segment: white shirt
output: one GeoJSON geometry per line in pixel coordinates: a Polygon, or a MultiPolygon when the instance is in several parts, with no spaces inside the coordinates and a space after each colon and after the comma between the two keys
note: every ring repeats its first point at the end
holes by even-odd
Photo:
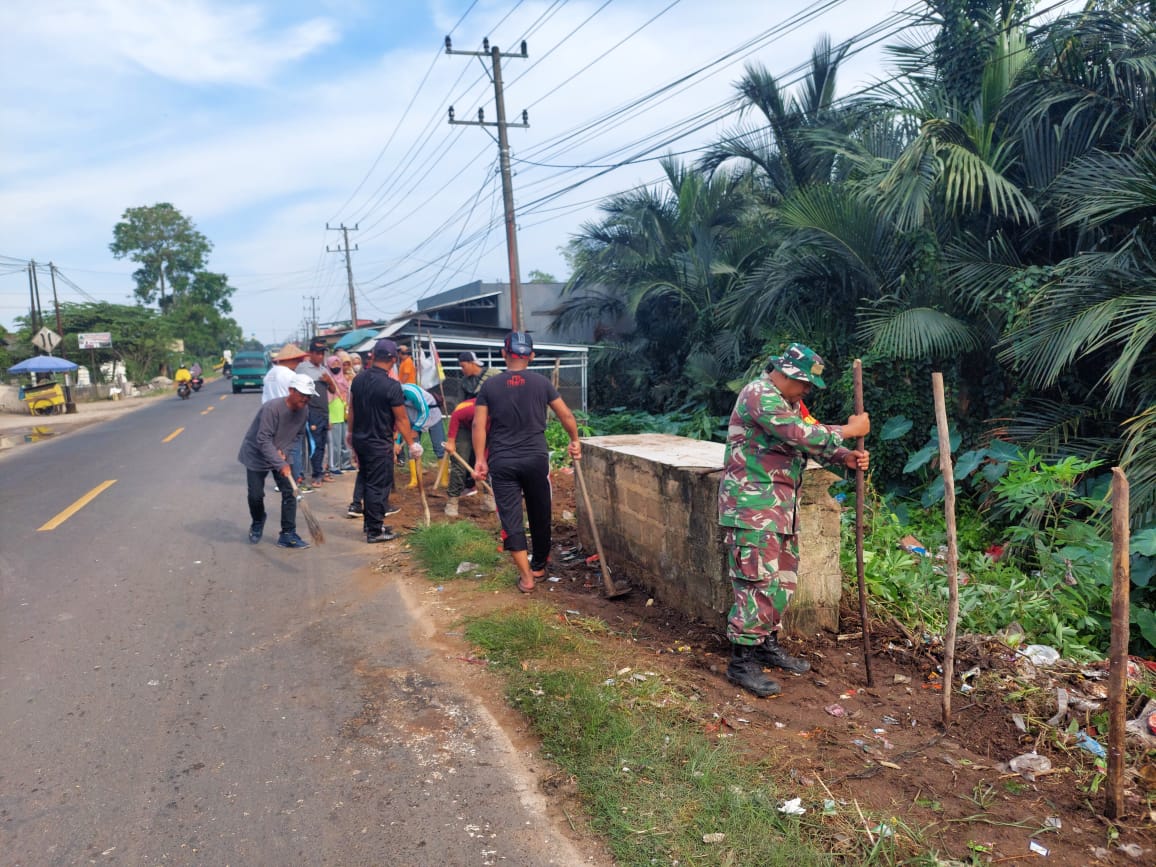
{"type": "Polygon", "coordinates": [[[289,393],[289,383],[294,374],[294,370],[279,364],[274,364],[266,374],[263,381],[262,404],[274,399],[287,397],[289,393]]]}

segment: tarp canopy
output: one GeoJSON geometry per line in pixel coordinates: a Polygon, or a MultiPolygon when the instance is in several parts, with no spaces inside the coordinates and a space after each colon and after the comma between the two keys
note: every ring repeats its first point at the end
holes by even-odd
{"type": "Polygon", "coordinates": [[[372,337],[375,337],[381,329],[379,328],[363,328],[353,330],[347,333],[334,345],[334,349],[343,349],[348,350],[372,337]]]}
{"type": "Polygon", "coordinates": [[[27,359],[9,368],[9,373],[45,373],[68,372],[74,371],[78,368],[77,364],[62,358],[42,355],[27,359]]]}

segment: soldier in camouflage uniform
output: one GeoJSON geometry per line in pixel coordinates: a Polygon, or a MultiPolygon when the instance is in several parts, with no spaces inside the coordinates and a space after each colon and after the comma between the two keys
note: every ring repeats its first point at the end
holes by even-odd
{"type": "Polygon", "coordinates": [[[742,389],[729,420],[724,472],[719,489],[719,520],[729,552],[728,574],[732,582],[735,600],[729,614],[727,635],[732,645],[732,657],[726,673],[729,680],[761,696],[778,695],[780,686],[762,672],[765,665],[796,673],[808,671],[810,663],[787,654],[777,641],[782,615],[796,587],[798,563],[797,494],[809,457],[833,466],[867,469],[869,453],[846,448],[843,441],[868,434],[870,427],[868,414],[852,415],[845,425],[828,426],[800,415],[801,400],[813,387],[824,388],[822,359],[810,348],[793,342],[781,356],[771,358],[763,375],[742,389]]]}

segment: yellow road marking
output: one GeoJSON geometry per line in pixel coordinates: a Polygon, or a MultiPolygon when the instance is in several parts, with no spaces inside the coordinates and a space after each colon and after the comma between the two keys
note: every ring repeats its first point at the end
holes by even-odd
{"type": "Polygon", "coordinates": [[[164,443],[167,443],[175,439],[178,435],[182,433],[185,428],[183,427],[177,429],[161,441],[164,443]]]}
{"type": "Polygon", "coordinates": [[[220,396],[219,400],[222,401],[228,398],[230,396],[228,395],[223,395],[221,396],[220,396]]]}
{"type": "Polygon", "coordinates": [[[214,410],[216,408],[215,407],[211,405],[201,412],[201,415],[206,415],[214,410]]]}
{"type": "Polygon", "coordinates": [[[107,480],[102,483],[84,495],[67,508],[59,513],[53,518],[40,527],[37,531],[50,531],[55,529],[67,520],[109,487],[115,484],[117,480],[107,480]]]}

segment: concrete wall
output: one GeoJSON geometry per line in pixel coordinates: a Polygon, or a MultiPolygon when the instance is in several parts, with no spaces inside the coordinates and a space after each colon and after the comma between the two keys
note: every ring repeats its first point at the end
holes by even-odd
{"type": "MultiPolygon", "coordinates": [[[[724,450],[724,445],[659,434],[584,438],[582,463],[594,517],[600,531],[607,562],[617,579],[624,579],[686,614],[723,627],[732,598],[717,510],[717,495],[724,450]]],[[[788,630],[806,634],[820,629],[837,630],[842,581],[839,566],[839,509],[826,490],[837,477],[817,466],[807,471],[800,500],[801,560],[798,589],[784,622],[788,630]]],[[[586,550],[595,550],[587,512],[578,492],[579,536],[586,550]]]]}

